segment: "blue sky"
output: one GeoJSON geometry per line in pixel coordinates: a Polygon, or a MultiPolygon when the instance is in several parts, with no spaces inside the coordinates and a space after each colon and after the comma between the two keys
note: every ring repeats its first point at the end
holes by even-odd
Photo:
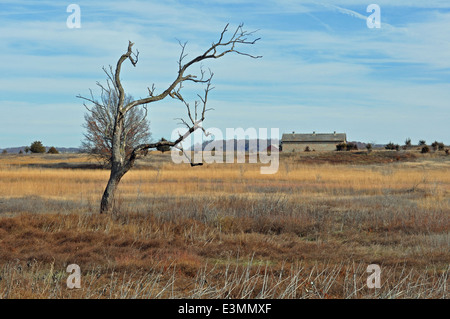
{"type": "MultiPolygon", "coordinates": [[[[375,1],[346,0],[332,1],[78,1],[81,11],[81,29],[68,29],[66,23],[69,14],[66,10],[71,1],[6,1],[0,3],[0,107],[2,115],[0,129],[0,148],[28,145],[35,140],[41,140],[46,145],[78,147],[83,136],[83,103],[76,95],[88,95],[90,87],[97,93],[96,81],[105,82],[102,66],[115,65],[131,39],[140,53],[138,66],[134,69],[128,62],[122,70],[124,89],[135,97],[145,97],[149,86],[154,83],[159,93],[175,78],[180,50],[177,40],[188,41],[187,57],[194,57],[216,40],[227,22],[232,28],[244,21],[246,30],[258,30],[257,35],[262,39],[246,51],[264,57],[256,60],[237,55],[230,55],[203,64],[214,71],[214,88],[209,97],[209,107],[214,108],[208,115],[203,127],[216,127],[224,130],[228,127],[280,128],[280,132],[346,132],[348,139],[374,143],[403,142],[409,137],[415,144],[420,139],[450,143],[450,40],[450,5],[447,0],[375,1]],[[366,8],[373,2],[381,7],[381,29],[369,29],[366,24],[366,8]]],[[[179,121],[173,119],[185,116],[185,106],[173,99],[167,100],[150,105],[149,116],[153,138],[169,137],[179,121]]],[[[187,96],[202,92],[202,88],[186,87],[187,96]]]]}

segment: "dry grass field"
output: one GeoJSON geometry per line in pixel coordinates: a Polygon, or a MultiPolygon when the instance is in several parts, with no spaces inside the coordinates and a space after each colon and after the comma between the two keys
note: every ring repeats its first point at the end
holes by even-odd
{"type": "Polygon", "coordinates": [[[153,153],[141,161],[121,181],[113,215],[98,215],[100,199],[108,178],[108,171],[97,168],[96,163],[83,155],[0,155],[0,298],[447,298],[450,270],[450,157],[441,152],[423,154],[413,151],[375,151],[369,154],[362,152],[281,154],[278,174],[260,175],[260,164],[208,164],[198,167],[171,164],[170,154],[153,153]],[[82,270],[81,289],[68,289],[66,266],[77,263],[82,270]],[[381,288],[369,289],[366,284],[368,264],[378,264],[381,268],[381,288]]]}

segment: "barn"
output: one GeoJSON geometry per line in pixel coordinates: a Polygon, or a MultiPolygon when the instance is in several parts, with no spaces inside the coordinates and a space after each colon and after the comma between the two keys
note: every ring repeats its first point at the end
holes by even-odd
{"type": "Polygon", "coordinates": [[[345,143],[347,142],[345,133],[318,133],[314,132],[311,134],[297,133],[293,132],[291,133],[285,133],[282,135],[282,139],[281,143],[283,152],[295,152],[304,151],[308,147],[310,151],[331,151],[336,150],[336,145],[340,143],[345,143]]]}

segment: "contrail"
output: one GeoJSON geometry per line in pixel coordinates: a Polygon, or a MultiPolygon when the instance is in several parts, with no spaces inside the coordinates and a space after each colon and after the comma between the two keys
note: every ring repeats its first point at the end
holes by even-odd
{"type": "Polygon", "coordinates": [[[325,23],[321,20],[312,14],[310,13],[306,13],[307,15],[311,17],[317,21],[329,31],[331,32],[335,32],[334,31],[329,25],[325,23]]]}
{"type": "MultiPolygon", "coordinates": [[[[345,14],[355,18],[367,21],[367,16],[365,16],[355,11],[330,4],[315,2],[315,3],[324,7],[330,8],[335,10],[343,14],[345,14]]],[[[397,30],[398,31],[399,29],[385,22],[382,23],[382,28],[389,30],[395,31],[397,30]]]]}

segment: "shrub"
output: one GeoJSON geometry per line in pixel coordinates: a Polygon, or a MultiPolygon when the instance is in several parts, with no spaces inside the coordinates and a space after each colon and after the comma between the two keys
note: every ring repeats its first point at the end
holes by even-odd
{"type": "Polygon", "coordinates": [[[304,150],[306,152],[310,152],[311,151],[309,147],[310,146],[306,146],[304,150]]]}
{"type": "Polygon", "coordinates": [[[385,149],[390,150],[397,150],[397,152],[400,148],[401,147],[397,144],[395,144],[391,142],[389,142],[385,147],[385,149]]]}
{"type": "Polygon", "coordinates": [[[52,146],[53,147],[50,147],[47,153],[50,154],[59,154],[59,152],[56,148],[52,146]]]}
{"type": "Polygon", "coordinates": [[[421,150],[421,153],[428,153],[430,150],[428,146],[426,145],[424,145],[421,150]]]}
{"type": "Polygon", "coordinates": [[[405,141],[405,146],[406,148],[411,147],[411,139],[409,138],[408,137],[405,141]]]}
{"type": "Polygon", "coordinates": [[[365,144],[367,145],[365,146],[368,152],[371,152],[373,147],[371,143],[367,143],[369,144],[365,144]]]}
{"type": "Polygon", "coordinates": [[[336,145],[336,151],[341,151],[346,150],[346,143],[342,142],[344,143],[340,143],[336,145]]]}
{"type": "Polygon", "coordinates": [[[445,154],[448,155],[450,154],[450,150],[449,149],[445,149],[445,154]]]}
{"type": "Polygon", "coordinates": [[[419,143],[420,146],[422,146],[426,145],[426,141],[424,140],[420,140],[419,143]]]}
{"type": "Polygon", "coordinates": [[[5,148],[2,152],[2,154],[7,154],[7,150],[5,148]]]}
{"type": "Polygon", "coordinates": [[[431,143],[433,144],[431,145],[434,151],[440,150],[440,151],[444,150],[445,146],[444,143],[435,141],[436,142],[431,143]]]}
{"type": "Polygon", "coordinates": [[[349,142],[350,143],[348,143],[343,142],[336,145],[336,150],[339,151],[343,151],[358,150],[357,144],[349,142]]]}
{"type": "Polygon", "coordinates": [[[30,151],[33,153],[45,153],[46,149],[43,145],[41,141],[36,141],[32,143],[30,147],[30,151]]]}

